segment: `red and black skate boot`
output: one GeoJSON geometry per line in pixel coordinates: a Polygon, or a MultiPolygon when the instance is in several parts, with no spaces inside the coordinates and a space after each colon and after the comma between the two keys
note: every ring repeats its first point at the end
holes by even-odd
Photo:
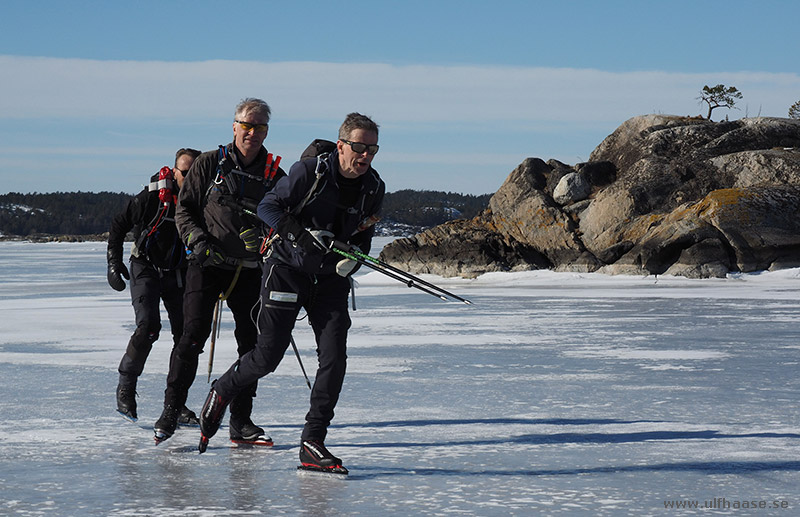
{"type": "Polygon", "coordinates": [[[250,445],[265,446],[269,447],[273,446],[273,442],[270,436],[265,433],[264,429],[256,425],[248,418],[243,419],[236,418],[232,415],[229,423],[230,441],[239,445],[250,445]]]}
{"type": "Polygon", "coordinates": [[[202,408],[199,419],[199,423],[201,432],[201,438],[198,448],[200,453],[206,452],[209,440],[217,431],[230,401],[222,398],[216,391],[213,385],[202,408]]]}
{"type": "Polygon", "coordinates": [[[342,461],[329,452],[321,441],[313,440],[303,440],[301,444],[299,456],[301,464],[297,469],[319,472],[347,475],[349,471],[342,465],[342,461]]]}

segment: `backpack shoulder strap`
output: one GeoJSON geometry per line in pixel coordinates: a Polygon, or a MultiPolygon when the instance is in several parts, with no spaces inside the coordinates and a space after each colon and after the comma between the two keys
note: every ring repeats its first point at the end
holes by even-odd
{"type": "Polygon", "coordinates": [[[314,174],[315,174],[315,178],[314,182],[304,198],[291,212],[295,215],[299,214],[312,198],[323,176],[324,176],[328,169],[327,159],[330,153],[323,153],[316,156],[316,162],[314,174]]]}

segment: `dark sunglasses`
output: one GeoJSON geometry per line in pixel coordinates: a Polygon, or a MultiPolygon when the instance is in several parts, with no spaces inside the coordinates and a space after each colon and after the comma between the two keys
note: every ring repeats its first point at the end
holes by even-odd
{"type": "Polygon", "coordinates": [[[258,124],[239,121],[235,120],[234,122],[238,124],[244,131],[248,132],[253,130],[257,133],[263,132],[267,130],[269,124],[258,124]]]}
{"type": "Polygon", "coordinates": [[[358,142],[354,142],[346,140],[340,140],[343,142],[351,146],[351,148],[355,153],[360,154],[366,151],[370,155],[374,155],[378,152],[379,148],[379,144],[366,144],[358,142]]]}

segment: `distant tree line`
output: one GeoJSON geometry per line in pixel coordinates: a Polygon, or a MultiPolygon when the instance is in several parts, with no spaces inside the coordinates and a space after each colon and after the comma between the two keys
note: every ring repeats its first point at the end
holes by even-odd
{"type": "MultiPolygon", "coordinates": [[[[131,195],[126,193],[102,192],[98,193],[80,192],[33,193],[24,194],[14,192],[0,195],[0,235],[28,236],[36,234],[69,235],[86,235],[101,234],[108,231],[113,216],[123,210],[131,195]]],[[[441,224],[449,220],[461,218],[472,218],[488,206],[490,194],[480,196],[430,191],[403,190],[386,194],[382,220],[416,227],[423,229],[441,224]]]]}
{"type": "Polygon", "coordinates": [[[387,193],[384,200],[382,215],[382,220],[426,228],[432,227],[454,219],[471,219],[487,208],[491,194],[477,195],[468,195],[449,192],[408,190],[401,190],[391,193],[387,193]]]}
{"type": "Polygon", "coordinates": [[[25,236],[36,234],[82,235],[96,234],[108,231],[112,216],[122,210],[131,194],[104,192],[97,193],[81,192],[32,193],[24,194],[11,192],[0,196],[0,230],[3,234],[25,236]]]}

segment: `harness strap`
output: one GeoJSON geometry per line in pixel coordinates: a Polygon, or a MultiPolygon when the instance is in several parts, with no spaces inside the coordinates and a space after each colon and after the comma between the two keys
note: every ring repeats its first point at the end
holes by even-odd
{"type": "Polygon", "coordinates": [[[242,267],[250,269],[255,268],[260,266],[259,261],[255,260],[239,259],[237,258],[225,257],[224,263],[231,266],[235,266],[238,268],[242,267]]]}
{"type": "Polygon", "coordinates": [[[226,172],[224,166],[227,161],[230,154],[225,146],[220,145],[218,153],[218,163],[215,179],[209,187],[209,194],[214,185],[219,185],[224,182],[229,192],[239,198],[243,197],[243,185],[236,181],[232,175],[242,176],[249,180],[260,181],[264,186],[266,190],[270,189],[279,168],[281,157],[268,152],[263,178],[247,173],[240,169],[235,157],[236,156],[232,156],[235,166],[226,172]]]}

